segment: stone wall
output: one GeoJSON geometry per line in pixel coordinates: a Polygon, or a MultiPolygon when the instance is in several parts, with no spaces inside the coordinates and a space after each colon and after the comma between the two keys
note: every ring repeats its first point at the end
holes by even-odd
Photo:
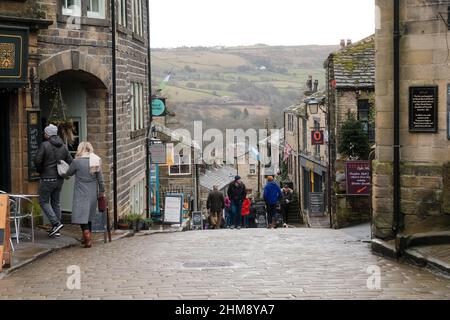
{"type": "MultiPolygon", "coordinates": [[[[400,126],[401,188],[401,211],[404,228],[403,232],[408,233],[449,228],[448,200],[449,196],[448,183],[448,166],[443,164],[450,161],[450,141],[447,137],[447,87],[449,80],[450,69],[447,58],[448,50],[446,43],[448,28],[445,22],[439,17],[439,13],[448,11],[448,6],[443,2],[429,3],[418,0],[400,1],[401,32],[400,47],[400,126]],[[409,133],[409,121],[408,108],[409,90],[410,86],[438,86],[439,93],[438,114],[438,133],[409,133]]],[[[379,14],[375,39],[376,47],[376,131],[376,161],[374,167],[374,192],[372,200],[374,211],[373,223],[375,236],[383,238],[393,236],[393,201],[392,178],[393,142],[393,0],[377,0],[376,4],[379,14]]]]}

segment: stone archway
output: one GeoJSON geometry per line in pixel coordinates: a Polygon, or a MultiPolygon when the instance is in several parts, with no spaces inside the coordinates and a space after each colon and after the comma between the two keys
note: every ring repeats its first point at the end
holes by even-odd
{"type": "Polygon", "coordinates": [[[103,88],[109,88],[110,80],[110,74],[108,69],[98,58],[76,50],[67,50],[54,55],[40,62],[38,69],[39,78],[42,80],[46,80],[51,77],[63,71],[83,71],[94,76],[100,80],[103,88]]]}

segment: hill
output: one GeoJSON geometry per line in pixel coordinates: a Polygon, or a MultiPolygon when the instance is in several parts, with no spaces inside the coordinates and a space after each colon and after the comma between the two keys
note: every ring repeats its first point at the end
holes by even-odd
{"type": "Polygon", "coordinates": [[[329,53],[337,50],[339,46],[278,46],[257,45],[237,47],[184,47],[173,49],[152,49],[152,84],[155,91],[167,75],[172,75],[162,91],[162,95],[167,97],[168,108],[177,115],[169,120],[177,126],[189,129],[194,120],[207,120],[207,127],[220,129],[231,128],[262,128],[265,118],[270,118],[275,125],[282,126],[282,110],[301,99],[308,74],[319,80],[319,89],[324,86],[325,77],[323,63],[329,53]]]}

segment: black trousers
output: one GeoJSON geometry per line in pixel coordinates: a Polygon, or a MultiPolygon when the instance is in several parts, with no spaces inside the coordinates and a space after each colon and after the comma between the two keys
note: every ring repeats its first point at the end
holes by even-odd
{"type": "Polygon", "coordinates": [[[87,230],[91,231],[92,229],[92,223],[90,222],[87,223],[89,224],[80,224],[81,230],[83,231],[87,230]]]}
{"type": "Polygon", "coordinates": [[[284,223],[288,223],[288,216],[289,208],[289,204],[282,204],[281,207],[281,212],[283,217],[283,221],[284,223]]]}

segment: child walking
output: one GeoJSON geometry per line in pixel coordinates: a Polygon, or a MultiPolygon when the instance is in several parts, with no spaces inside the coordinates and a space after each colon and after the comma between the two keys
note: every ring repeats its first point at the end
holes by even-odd
{"type": "Polygon", "coordinates": [[[242,214],[244,226],[244,228],[249,228],[250,209],[251,203],[251,199],[249,195],[246,195],[248,196],[244,199],[242,207],[242,214]]]}

